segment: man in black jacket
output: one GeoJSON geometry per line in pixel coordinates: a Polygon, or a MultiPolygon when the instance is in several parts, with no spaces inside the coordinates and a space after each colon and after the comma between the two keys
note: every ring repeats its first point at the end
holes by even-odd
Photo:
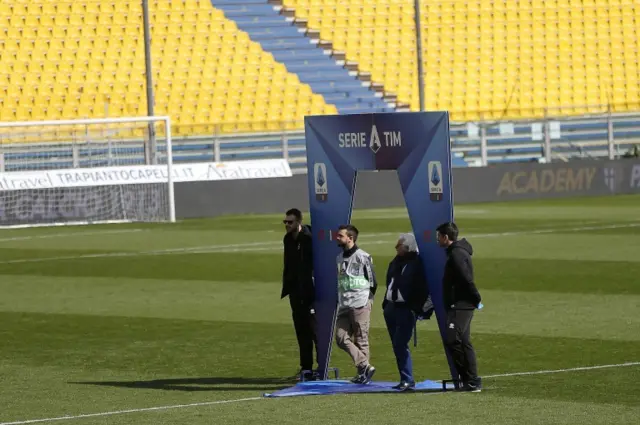
{"type": "MultiPolygon", "coordinates": [[[[302,377],[303,371],[311,371],[313,367],[313,353],[315,344],[317,349],[315,331],[315,317],[313,308],[314,294],[312,243],[312,235],[310,226],[302,224],[302,215],[300,211],[294,208],[287,211],[283,223],[286,229],[286,233],[283,239],[284,253],[283,284],[280,298],[289,297],[295,331],[299,347],[300,363],[301,370],[298,376],[302,377]]],[[[305,381],[313,377],[305,372],[305,381]]]]}
{"type": "Polygon", "coordinates": [[[458,240],[458,228],[454,222],[441,224],[437,229],[438,244],[447,250],[447,261],[445,267],[443,281],[443,299],[445,308],[447,312],[447,325],[445,343],[454,362],[462,384],[461,390],[477,392],[481,391],[481,379],[477,374],[476,355],[470,339],[470,325],[475,309],[479,307],[481,297],[475,285],[472,260],[473,249],[466,239],[458,240]]]}

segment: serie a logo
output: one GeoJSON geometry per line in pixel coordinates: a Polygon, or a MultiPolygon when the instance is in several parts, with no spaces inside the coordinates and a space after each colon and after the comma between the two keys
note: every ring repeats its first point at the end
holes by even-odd
{"type": "Polygon", "coordinates": [[[326,165],[323,163],[316,163],[314,166],[314,180],[315,192],[316,200],[320,202],[326,202],[328,198],[328,193],[327,176],[326,165]]]}
{"type": "Polygon", "coordinates": [[[440,161],[431,161],[428,165],[429,192],[431,201],[441,201],[443,198],[443,186],[442,167],[440,161]]]}

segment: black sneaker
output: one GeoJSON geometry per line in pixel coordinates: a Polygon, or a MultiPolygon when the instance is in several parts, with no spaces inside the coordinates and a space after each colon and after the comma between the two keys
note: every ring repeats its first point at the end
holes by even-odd
{"type": "Polygon", "coordinates": [[[350,381],[355,384],[364,384],[365,379],[366,379],[364,375],[359,374],[350,380],[350,381]]]}
{"type": "Polygon", "coordinates": [[[479,383],[473,383],[475,384],[469,383],[465,383],[455,391],[464,392],[481,392],[483,386],[479,383]]]}
{"type": "Polygon", "coordinates": [[[366,379],[365,373],[367,369],[367,366],[358,366],[357,369],[357,374],[353,379],[352,377],[351,382],[357,384],[361,384],[365,383],[365,379],[366,379]]]}
{"type": "Polygon", "coordinates": [[[310,370],[302,369],[301,368],[296,377],[297,382],[301,382],[313,380],[313,372],[310,370]]]}
{"type": "Polygon", "coordinates": [[[479,383],[469,383],[465,386],[468,388],[467,391],[472,392],[481,392],[482,388],[482,387],[481,383],[477,382],[479,383]]]}
{"type": "Polygon", "coordinates": [[[481,392],[482,388],[482,381],[481,377],[477,377],[477,378],[473,380],[474,381],[468,383],[469,391],[474,392],[481,392]]]}
{"type": "Polygon", "coordinates": [[[302,380],[302,375],[304,371],[304,369],[301,369],[297,371],[295,375],[289,377],[286,379],[295,380],[299,382],[302,380]]]}
{"type": "Polygon", "coordinates": [[[365,378],[363,383],[366,384],[370,383],[374,374],[375,374],[376,369],[370,364],[366,366],[363,376],[365,378]]]}
{"type": "Polygon", "coordinates": [[[392,388],[399,391],[405,391],[415,389],[415,382],[401,381],[399,384],[393,387],[392,388]]]}

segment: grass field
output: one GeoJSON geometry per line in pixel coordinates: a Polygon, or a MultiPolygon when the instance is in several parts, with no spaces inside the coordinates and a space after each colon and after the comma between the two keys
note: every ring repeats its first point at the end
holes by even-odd
{"type": "MultiPolygon", "coordinates": [[[[432,394],[314,396],[285,399],[261,399],[262,394],[293,384],[285,379],[297,370],[297,349],[287,300],[280,300],[282,215],[191,220],[171,225],[122,225],[4,230],[0,237],[0,423],[71,416],[54,423],[95,424],[275,424],[322,423],[411,424],[465,422],[479,424],[637,424],[640,420],[640,364],[598,369],[484,378],[485,391],[479,394],[442,393],[432,394]]],[[[486,307],[474,317],[472,336],[478,353],[479,371],[483,376],[640,362],[640,196],[618,197],[457,206],[455,219],[476,250],[477,282],[486,307]]],[[[397,234],[410,229],[404,210],[355,211],[353,221],[363,233],[359,245],[373,255],[377,273],[385,273],[397,234]]],[[[435,321],[419,322],[419,347],[412,348],[417,379],[446,379],[447,368],[435,321]]],[[[376,300],[371,335],[372,361],[378,368],[376,379],[397,380],[395,361],[383,322],[380,300],[376,300]]],[[[346,354],[335,348],[332,361],[346,376],[354,373],[346,354]]]]}

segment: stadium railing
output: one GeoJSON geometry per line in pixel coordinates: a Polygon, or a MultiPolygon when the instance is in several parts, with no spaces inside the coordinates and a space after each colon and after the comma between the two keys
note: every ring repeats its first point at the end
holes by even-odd
{"type": "MultiPolygon", "coordinates": [[[[619,158],[640,143],[640,112],[630,113],[598,114],[575,117],[554,117],[532,120],[485,121],[464,123],[451,123],[450,130],[454,167],[481,166],[504,162],[546,162],[593,158],[619,158]]],[[[203,134],[194,129],[195,136],[175,136],[173,142],[173,163],[267,159],[274,158],[288,159],[293,173],[306,173],[306,150],[303,130],[286,130],[291,128],[302,127],[302,122],[272,123],[273,131],[230,134],[220,125],[197,124],[214,130],[209,134],[203,134]]],[[[67,144],[61,145],[14,143],[0,131],[0,171],[37,169],[72,168],[78,166],[79,152],[82,148],[82,140],[71,141],[67,144]]],[[[130,151],[133,163],[144,163],[144,140],[130,140],[130,151]]]]}

